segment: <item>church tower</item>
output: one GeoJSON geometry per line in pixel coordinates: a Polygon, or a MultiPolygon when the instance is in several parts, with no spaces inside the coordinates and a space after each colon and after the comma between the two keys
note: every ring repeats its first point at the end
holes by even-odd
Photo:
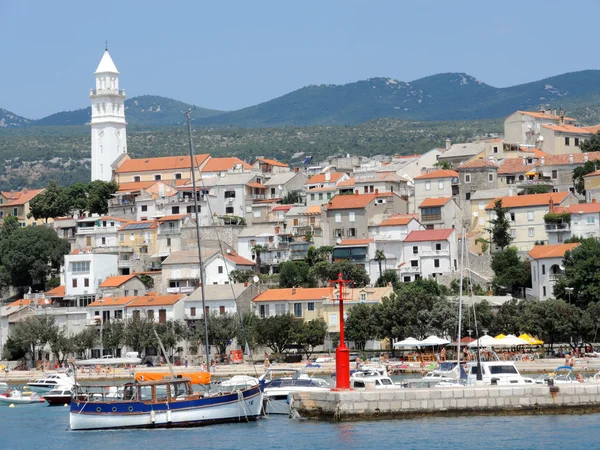
{"type": "Polygon", "coordinates": [[[91,118],[91,180],[112,181],[112,170],[111,165],[123,154],[127,152],[125,110],[124,102],[125,98],[125,90],[119,88],[119,73],[109,53],[107,47],[95,72],[96,82],[96,88],[90,90],[91,107],[92,111],[91,118]]]}

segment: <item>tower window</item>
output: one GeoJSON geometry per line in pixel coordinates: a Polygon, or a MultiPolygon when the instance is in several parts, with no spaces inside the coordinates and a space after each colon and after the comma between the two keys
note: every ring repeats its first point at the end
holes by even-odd
{"type": "Polygon", "coordinates": [[[139,182],[141,181],[141,177],[139,176],[134,176],[133,179],[134,182],[139,182]]]}
{"type": "Polygon", "coordinates": [[[154,180],[156,181],[160,181],[162,178],[160,174],[156,174],[155,176],[154,174],[154,180]]]}

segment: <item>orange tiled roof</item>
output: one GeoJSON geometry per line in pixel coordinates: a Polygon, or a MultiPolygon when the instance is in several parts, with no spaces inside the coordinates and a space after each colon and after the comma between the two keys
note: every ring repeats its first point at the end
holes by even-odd
{"type": "Polygon", "coordinates": [[[415,219],[416,218],[412,215],[403,215],[399,216],[393,216],[383,221],[379,224],[380,228],[382,226],[400,226],[407,225],[410,221],[415,219]]]}
{"type": "Polygon", "coordinates": [[[201,172],[222,172],[230,170],[234,168],[238,164],[243,166],[244,170],[250,170],[253,168],[243,161],[236,157],[232,157],[214,158],[211,157],[204,167],[202,168],[201,172]]]}
{"type": "Polygon", "coordinates": [[[443,170],[438,170],[422,175],[418,176],[414,178],[415,180],[426,179],[447,178],[458,177],[458,172],[451,170],[441,169],[443,170]]]}
{"type": "Polygon", "coordinates": [[[501,199],[503,208],[512,208],[525,207],[549,205],[551,199],[554,204],[558,205],[571,193],[567,192],[556,192],[558,193],[535,194],[500,197],[495,199],[486,206],[485,210],[493,209],[495,205],[496,200],[501,199]]]}
{"type": "MultiPolygon", "coordinates": [[[[116,171],[117,174],[141,172],[144,171],[159,171],[163,170],[190,169],[190,156],[168,156],[165,157],[130,159],[124,162],[116,171]]],[[[206,154],[195,155],[195,166],[197,167],[205,162],[211,155],[206,154]]]]}
{"type": "Polygon", "coordinates": [[[129,296],[125,297],[105,297],[99,300],[102,301],[97,300],[89,304],[88,303],[88,308],[92,307],[97,307],[101,308],[104,307],[117,306],[121,306],[126,305],[133,301],[137,297],[133,296],[129,296]]]}
{"type": "Polygon", "coordinates": [[[395,193],[388,192],[376,194],[375,193],[365,194],[343,195],[337,195],[331,199],[327,205],[327,210],[346,209],[354,209],[363,208],[376,199],[382,197],[391,197],[395,193]]]}
{"type": "Polygon", "coordinates": [[[32,199],[39,194],[45,190],[43,189],[34,189],[32,190],[27,190],[15,192],[2,192],[3,196],[7,198],[8,202],[1,206],[16,206],[23,205],[27,203],[32,199]]]}
{"type": "Polygon", "coordinates": [[[315,206],[308,206],[304,214],[311,215],[317,214],[321,214],[322,210],[321,211],[321,206],[317,205],[313,205],[315,206]]]}
{"type": "Polygon", "coordinates": [[[497,168],[498,164],[495,162],[488,159],[478,158],[465,163],[457,168],[457,170],[472,169],[488,167],[493,168],[497,168]]]}
{"type": "Polygon", "coordinates": [[[253,302],[290,301],[319,301],[323,299],[323,297],[331,297],[331,288],[300,288],[276,289],[269,289],[264,292],[253,299],[253,302]]]}
{"type": "Polygon", "coordinates": [[[455,230],[453,229],[436,229],[432,230],[415,230],[411,231],[405,240],[405,242],[413,242],[434,241],[447,240],[455,230]]]}
{"type": "Polygon", "coordinates": [[[268,187],[263,184],[255,182],[249,182],[245,185],[254,188],[263,189],[267,189],[268,187]]]}
{"type": "Polygon", "coordinates": [[[114,287],[118,287],[120,286],[131,279],[137,275],[133,274],[128,274],[130,275],[112,276],[111,276],[107,278],[101,283],[99,287],[106,288],[114,287]]]}
{"type": "Polygon", "coordinates": [[[443,197],[441,198],[426,198],[419,206],[419,208],[438,207],[444,206],[446,204],[451,200],[451,197],[443,197]]]}
{"type": "Polygon", "coordinates": [[[176,304],[179,301],[183,299],[186,295],[178,294],[171,295],[157,295],[137,296],[127,307],[157,306],[168,306],[176,304]]]}
{"type": "Polygon", "coordinates": [[[348,180],[340,181],[337,185],[338,188],[347,187],[354,187],[355,185],[355,178],[349,178],[348,180]]]}
{"type": "Polygon", "coordinates": [[[234,252],[230,252],[232,253],[224,253],[225,258],[226,258],[231,261],[237,265],[243,265],[250,266],[248,265],[254,266],[255,264],[254,262],[241,256],[234,252]]]}
{"type": "MultiPolygon", "coordinates": [[[[554,116],[551,114],[549,114],[538,112],[520,111],[516,111],[518,112],[525,115],[532,116],[530,117],[545,119],[554,120],[558,121],[560,119],[559,116],[554,116]]],[[[576,119],[568,117],[564,117],[564,120],[571,121],[575,121],[576,119]]]]}
{"type": "Polygon", "coordinates": [[[65,295],[65,287],[66,286],[62,285],[54,288],[46,292],[45,291],[45,296],[50,297],[64,297],[65,295]]]}
{"type": "Polygon", "coordinates": [[[508,174],[516,174],[525,173],[534,168],[534,164],[529,164],[523,165],[523,158],[506,158],[499,167],[498,172],[499,175],[508,174]]]}
{"type": "Polygon", "coordinates": [[[129,220],[121,218],[110,216],[105,216],[101,217],[97,220],[104,221],[114,221],[123,222],[128,222],[129,220]]]}
{"type": "Polygon", "coordinates": [[[600,213],[600,203],[584,203],[580,204],[574,204],[563,207],[557,207],[554,212],[558,213],[561,212],[568,212],[572,214],[585,213],[600,213]]]}
{"type": "Polygon", "coordinates": [[[39,298],[37,299],[20,299],[8,304],[8,305],[5,306],[14,307],[25,306],[42,305],[46,305],[51,303],[51,300],[44,298],[39,298]]]}
{"type": "Polygon", "coordinates": [[[287,204],[285,205],[280,205],[273,207],[272,211],[289,211],[295,205],[287,204]]]}
{"type": "Polygon", "coordinates": [[[257,161],[265,163],[273,166],[284,167],[289,167],[289,165],[278,161],[273,159],[261,158],[257,158],[257,159],[255,162],[257,161]]]}
{"type": "Polygon", "coordinates": [[[600,170],[597,170],[597,171],[584,175],[584,178],[587,177],[599,176],[600,174],[600,170]]]}
{"type": "Polygon", "coordinates": [[[323,192],[332,192],[337,190],[339,186],[338,184],[338,186],[324,187],[319,187],[310,189],[307,191],[308,193],[323,192]]]}
{"type": "Polygon", "coordinates": [[[534,259],[555,258],[560,257],[564,257],[565,252],[572,250],[580,244],[578,243],[569,243],[567,244],[541,245],[536,245],[529,251],[528,255],[534,259]]]}
{"type": "Polygon", "coordinates": [[[341,241],[339,245],[344,246],[369,245],[368,244],[375,241],[372,237],[367,239],[345,239],[341,241]]]}
{"type": "Polygon", "coordinates": [[[534,148],[520,147],[519,151],[529,153],[534,153],[535,157],[539,158],[542,157],[547,157],[549,154],[537,148],[534,148]]]}
{"type": "Polygon", "coordinates": [[[173,221],[180,220],[184,219],[187,215],[188,214],[181,214],[177,215],[170,215],[161,217],[157,219],[158,222],[173,221]]]}
{"type": "Polygon", "coordinates": [[[132,221],[125,224],[121,227],[118,231],[128,230],[130,226],[140,224],[147,224],[148,226],[144,228],[138,229],[140,228],[131,228],[134,229],[138,230],[145,229],[154,229],[158,227],[158,222],[155,220],[148,220],[146,221],[132,221]]]}
{"type": "Polygon", "coordinates": [[[542,124],[542,127],[556,131],[564,133],[579,134],[596,134],[600,129],[600,125],[591,126],[587,127],[579,127],[572,125],[552,125],[542,124]]]}
{"type": "MultiPolygon", "coordinates": [[[[553,165],[567,165],[571,164],[570,160],[571,156],[570,154],[557,154],[555,155],[549,155],[544,158],[544,165],[548,166],[553,165]]],[[[586,153],[572,153],[573,159],[573,164],[584,164],[586,153]]],[[[588,161],[596,161],[600,160],[600,150],[595,152],[588,152],[587,155],[588,161]]],[[[537,165],[540,166],[540,162],[538,161],[537,165]]]]}
{"type": "Polygon", "coordinates": [[[346,173],[340,172],[330,172],[330,180],[328,181],[325,178],[325,173],[323,173],[315,175],[308,180],[305,184],[306,185],[318,184],[326,182],[331,182],[337,183],[345,174],[346,173]]]}

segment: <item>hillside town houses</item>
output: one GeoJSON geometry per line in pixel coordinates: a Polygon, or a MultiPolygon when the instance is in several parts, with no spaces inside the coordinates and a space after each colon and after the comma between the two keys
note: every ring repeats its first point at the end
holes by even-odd
{"type": "MultiPolygon", "coordinates": [[[[52,218],[45,224],[30,217],[29,202],[43,191],[0,192],[0,220],[13,214],[22,226],[49,226],[70,243],[70,253],[64,257],[59,286],[44,293],[30,293],[0,309],[0,342],[5,342],[15,323],[28,314],[52,314],[69,333],[142,314],[160,323],[173,319],[193,324],[208,314],[236,313],[241,310],[263,317],[289,313],[304,320],[323,317],[331,334],[339,331],[334,289],[327,287],[280,289],[263,277],[276,275],[283,262],[305,260],[310,247],[332,246],[331,261],[350,261],[365,268],[369,278],[368,286],[354,290],[349,306],[363,302],[376,303],[391,294],[392,287],[373,287],[384,270],[393,270],[402,283],[431,278],[446,283],[459,277],[460,241],[467,238],[469,252],[482,257],[477,239],[488,239],[496,202],[501,201],[509,219],[512,246],[531,261],[531,285],[526,297],[541,301],[552,297],[554,283],[563,274],[562,257],[577,245],[563,243],[574,236],[600,238],[600,170],[584,177],[586,196],[580,196],[573,187],[572,171],[590,161],[600,161],[600,152],[581,153],[580,145],[600,128],[579,126],[560,111],[517,111],[505,119],[504,137],[465,143],[445,142],[445,146],[422,154],[373,157],[338,155],[321,162],[292,165],[263,156],[247,162],[234,157],[214,157],[210,154],[131,158],[126,151],[124,109],[120,109],[118,123],[94,106],[92,119],[92,179],[114,180],[119,187],[107,204],[109,214],[52,218]],[[115,142],[103,142],[97,131],[116,128],[124,130],[115,142]],[[256,275],[245,283],[236,283],[231,274],[247,271],[256,275]],[[569,221],[546,223],[546,214],[569,214],[569,221]],[[201,274],[205,281],[206,310],[201,309],[201,274]],[[547,193],[528,193],[531,188],[546,187],[547,193]],[[196,231],[201,236],[200,263],[196,231]],[[192,175],[198,180],[194,189],[192,175]]],[[[95,74],[100,81],[108,73],[119,79],[107,50],[95,74]]],[[[109,96],[98,80],[92,100],[95,105],[103,95],[109,96]]],[[[93,355],[101,357],[101,348],[94,348],[93,355]]],[[[50,358],[48,348],[39,359],[50,358]]]]}

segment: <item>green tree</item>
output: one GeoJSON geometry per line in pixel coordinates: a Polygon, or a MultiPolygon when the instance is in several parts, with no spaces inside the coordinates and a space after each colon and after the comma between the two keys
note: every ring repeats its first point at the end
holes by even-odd
{"type": "Polygon", "coordinates": [[[434,164],[435,168],[436,167],[440,170],[452,170],[452,166],[449,162],[445,161],[439,161],[434,164]]]}
{"type": "Polygon", "coordinates": [[[135,316],[127,320],[125,336],[125,344],[141,356],[145,354],[147,348],[156,344],[156,340],[154,334],[155,323],[145,315],[140,314],[139,316],[135,316]]]}
{"type": "Polygon", "coordinates": [[[251,251],[252,253],[255,257],[255,267],[256,273],[260,273],[260,269],[262,264],[261,257],[262,252],[266,250],[266,247],[261,245],[256,245],[252,247],[251,251]]]}
{"type": "Polygon", "coordinates": [[[63,193],[63,189],[54,181],[50,181],[44,191],[40,193],[30,200],[30,214],[36,219],[44,219],[46,223],[50,217],[51,218],[66,216],[69,212],[69,205],[63,193]]]}
{"type": "Polygon", "coordinates": [[[559,279],[555,285],[554,290],[554,295],[558,298],[571,302],[571,303],[584,308],[590,303],[597,301],[600,297],[600,257],[600,242],[594,238],[588,238],[582,240],[580,244],[572,250],[566,252],[563,261],[565,269],[564,276],[559,279]],[[566,290],[567,287],[573,289],[569,296],[566,290]]]}
{"type": "Polygon", "coordinates": [[[255,274],[253,271],[249,270],[232,270],[229,274],[230,280],[234,283],[244,283],[248,282],[253,278],[255,274]]]}
{"type": "Polygon", "coordinates": [[[57,335],[58,329],[55,323],[54,317],[43,315],[32,315],[27,317],[22,321],[15,324],[11,331],[11,338],[14,342],[16,347],[26,350],[34,361],[38,350],[51,341],[53,337],[57,335]]]}
{"type": "Polygon", "coordinates": [[[367,341],[377,338],[378,332],[378,328],[376,310],[375,306],[362,303],[360,303],[348,309],[347,313],[347,317],[345,321],[345,337],[348,341],[352,341],[358,350],[364,351],[367,341]]]}
{"type": "Polygon", "coordinates": [[[315,264],[310,270],[311,275],[323,285],[328,285],[330,281],[338,278],[339,273],[341,273],[344,279],[353,281],[353,285],[355,288],[367,286],[370,281],[369,277],[364,267],[355,264],[350,261],[345,260],[343,261],[339,261],[332,264],[324,261],[315,264]]]}
{"type": "MultiPolygon", "coordinates": [[[[573,171],[572,175],[573,183],[575,190],[579,195],[584,196],[586,195],[584,180],[584,176],[597,170],[600,164],[600,161],[587,161],[581,166],[576,167],[573,171]]],[[[598,139],[596,134],[592,138],[598,139]]],[[[585,141],[583,145],[587,143],[589,141],[585,141]]]]}
{"type": "MultiPolygon", "coordinates": [[[[183,341],[187,336],[187,328],[182,321],[169,319],[164,323],[154,323],[154,327],[164,347],[168,357],[172,360],[176,349],[179,342],[183,341]]],[[[156,339],[156,335],[150,344],[160,352],[160,347],[159,343],[156,339]]]]}
{"type": "Polygon", "coordinates": [[[542,194],[551,192],[551,185],[543,185],[539,184],[541,185],[535,185],[526,187],[524,191],[526,195],[535,194],[542,194]]]}
{"type": "Polygon", "coordinates": [[[69,213],[73,214],[74,213],[78,214],[80,217],[83,216],[88,207],[88,186],[82,182],[77,182],[67,187],[62,190],[61,194],[64,198],[61,200],[61,204],[68,205],[69,213]]]}
{"type": "Polygon", "coordinates": [[[302,197],[300,193],[296,191],[290,191],[282,198],[279,201],[280,204],[302,204],[303,202],[302,197]]]}
{"type": "Polygon", "coordinates": [[[321,246],[319,247],[309,246],[307,253],[306,261],[310,267],[311,267],[320,262],[330,262],[333,251],[333,246],[321,246]]]}
{"type": "MultiPolygon", "coordinates": [[[[231,344],[233,340],[239,333],[239,319],[237,315],[231,314],[218,314],[214,312],[210,314],[208,321],[208,334],[209,344],[216,347],[218,354],[222,355],[226,354],[227,346],[231,344]]],[[[200,321],[201,325],[197,329],[197,337],[200,342],[205,343],[204,325],[202,320],[200,321]]]]}
{"type": "Polygon", "coordinates": [[[110,352],[113,356],[116,354],[116,350],[122,347],[125,341],[125,322],[116,320],[111,320],[103,325],[102,333],[102,337],[103,349],[110,350],[110,352]]]}
{"type": "Polygon", "coordinates": [[[508,209],[502,207],[502,199],[495,200],[493,211],[494,211],[494,218],[489,221],[492,227],[485,230],[491,234],[491,242],[498,248],[502,250],[509,246],[512,239],[510,235],[510,225],[507,216],[508,209]]]}
{"type": "Polygon", "coordinates": [[[280,264],[279,269],[279,287],[282,288],[303,287],[310,288],[316,286],[316,280],[311,276],[309,264],[303,261],[288,261],[280,264]]]}
{"type": "Polygon", "coordinates": [[[302,348],[302,351],[306,356],[309,360],[316,347],[324,344],[327,333],[327,325],[324,319],[319,318],[308,321],[304,321],[298,320],[292,330],[292,338],[296,344],[302,348]]]}
{"type": "Polygon", "coordinates": [[[85,327],[82,331],[78,333],[73,337],[74,349],[78,355],[81,355],[85,358],[87,358],[90,350],[99,342],[99,333],[95,327],[85,327]]]}
{"type": "Polygon", "coordinates": [[[49,344],[52,352],[55,356],[59,364],[62,365],[66,361],[69,354],[75,352],[75,344],[73,338],[67,334],[66,330],[64,327],[61,329],[56,329],[54,333],[50,336],[49,340],[49,344]]]}
{"type": "Polygon", "coordinates": [[[380,278],[383,274],[382,267],[382,262],[385,262],[387,259],[385,253],[380,249],[379,249],[375,251],[374,260],[378,262],[379,272],[379,276],[380,278]]]}
{"type": "Polygon", "coordinates": [[[297,320],[292,314],[286,314],[282,315],[274,316],[262,319],[257,324],[257,328],[258,344],[267,347],[277,354],[281,354],[286,350],[287,346],[293,342],[293,337],[292,332],[295,326],[294,322],[297,320]]]}
{"type": "Polygon", "coordinates": [[[396,270],[392,269],[386,269],[383,273],[376,281],[376,287],[386,287],[391,283],[392,286],[397,287],[400,282],[400,279],[396,270]]]}
{"type": "Polygon", "coordinates": [[[493,282],[493,287],[496,292],[509,291],[517,294],[523,296],[523,289],[531,286],[531,271],[529,261],[521,261],[518,255],[518,250],[514,247],[508,247],[503,251],[495,253],[492,257],[491,266],[495,276],[493,282]]]}
{"type": "Polygon", "coordinates": [[[260,320],[257,315],[251,312],[248,312],[241,315],[241,319],[239,320],[240,326],[237,328],[235,337],[238,343],[243,350],[246,350],[246,343],[249,347],[249,351],[255,351],[258,345],[258,323],[260,320]]]}
{"type": "Polygon", "coordinates": [[[94,180],[87,186],[87,201],[88,199],[87,209],[90,214],[96,214],[103,215],[107,213],[109,200],[118,189],[118,185],[115,181],[107,182],[99,180],[94,180]]]}

